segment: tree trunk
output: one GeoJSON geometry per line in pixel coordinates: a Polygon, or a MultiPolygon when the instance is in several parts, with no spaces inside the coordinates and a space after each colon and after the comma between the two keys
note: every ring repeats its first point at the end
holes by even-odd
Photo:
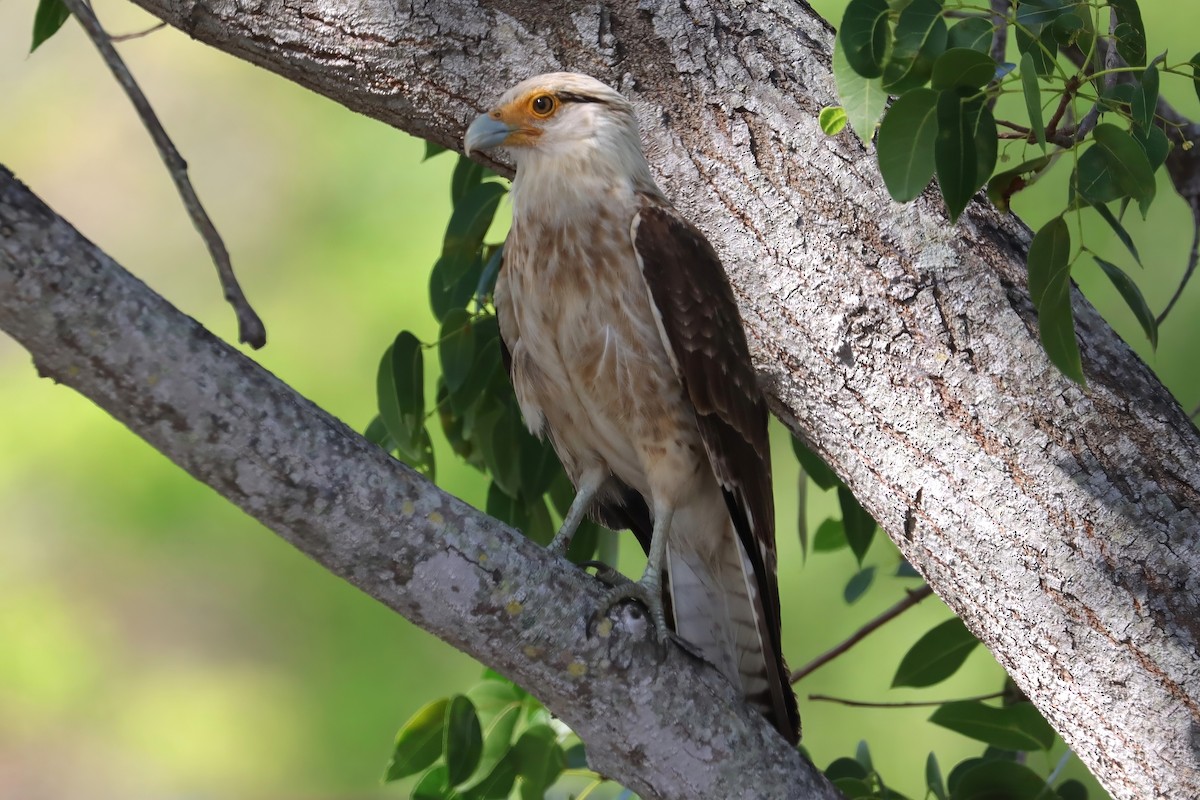
{"type": "MultiPolygon", "coordinates": [[[[830,30],[805,6],[779,2],[611,3],[601,7],[525,0],[397,5],[389,0],[348,3],[135,0],[143,7],[200,40],[266,67],[368,115],[447,146],[457,146],[465,123],[510,85],[536,72],[568,69],[590,73],[626,92],[639,108],[652,165],[667,194],[706,231],[726,263],[775,412],[830,463],[938,593],[982,640],[1115,798],[1200,797],[1200,435],[1162,386],[1077,293],[1073,295],[1088,386],[1082,389],[1059,375],[1041,351],[1022,268],[1029,234],[1020,224],[976,203],[953,228],[930,194],[903,208],[889,201],[870,152],[849,134],[828,140],[817,127],[818,109],[835,101],[829,72],[830,30]]],[[[505,662],[506,669],[538,681],[528,664],[505,662]]]]}

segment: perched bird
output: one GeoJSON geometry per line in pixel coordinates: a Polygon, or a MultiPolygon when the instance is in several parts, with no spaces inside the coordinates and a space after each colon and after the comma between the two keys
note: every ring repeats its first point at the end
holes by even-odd
{"type": "Polygon", "coordinates": [[[643,602],[662,635],[667,626],[718,668],[793,743],[799,739],[799,714],[782,657],[767,416],[735,300],[716,253],[702,234],[676,211],[655,184],[641,146],[636,114],[625,97],[591,77],[568,72],[533,77],[508,90],[491,110],[472,121],[463,139],[466,152],[502,147],[511,153],[517,168],[510,195],[514,215],[493,297],[509,372],[526,424],[535,435],[548,434],[577,494],[551,547],[562,552],[587,512],[611,528],[631,528],[649,552],[642,580],[613,588],[608,605],[627,597],[643,602]]]}

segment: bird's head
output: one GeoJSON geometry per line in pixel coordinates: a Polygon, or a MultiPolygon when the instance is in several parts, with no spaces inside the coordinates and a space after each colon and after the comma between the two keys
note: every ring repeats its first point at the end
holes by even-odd
{"type": "Polygon", "coordinates": [[[617,92],[594,78],[577,73],[548,73],[527,79],[507,91],[490,110],[473,120],[464,136],[464,150],[467,154],[499,147],[509,150],[519,167],[526,163],[565,157],[572,160],[616,157],[622,161],[643,161],[636,116],[628,101],[617,92]]]}

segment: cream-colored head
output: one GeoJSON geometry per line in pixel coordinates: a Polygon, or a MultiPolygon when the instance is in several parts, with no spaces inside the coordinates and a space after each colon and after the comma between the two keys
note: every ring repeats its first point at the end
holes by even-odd
{"type": "Polygon", "coordinates": [[[642,152],[636,114],[626,98],[594,78],[576,73],[548,73],[527,79],[507,91],[491,110],[475,119],[464,134],[464,150],[468,153],[502,146],[511,153],[518,169],[514,189],[549,180],[576,180],[586,184],[621,182],[636,190],[657,192],[642,152]]]}

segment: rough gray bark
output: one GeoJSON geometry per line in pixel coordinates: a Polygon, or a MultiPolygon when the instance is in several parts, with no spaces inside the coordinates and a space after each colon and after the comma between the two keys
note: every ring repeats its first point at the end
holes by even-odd
{"type": "Polygon", "coordinates": [[[324,566],[425,629],[529,688],[586,741],[590,764],[649,798],[840,798],[839,793],[765,722],[714,669],[674,646],[662,648],[642,617],[623,605],[610,619],[588,624],[607,587],[514,531],[441,490],[306,400],[252,361],[217,339],[108,258],[0,167],[0,326],[30,350],[39,373],[83,393],[168,457],[324,566]]]}
{"type": "Polygon", "coordinates": [[[776,412],[830,462],[943,599],[966,621],[1115,798],[1200,797],[1200,487],[1200,437],[1177,404],[1080,295],[1074,296],[1088,388],[1079,388],[1056,373],[1037,344],[1035,316],[1024,286],[1025,228],[977,204],[952,228],[932,197],[899,208],[884,193],[871,154],[849,135],[827,140],[816,126],[817,111],[834,100],[828,65],[831,33],[806,6],[781,2],[613,2],[602,6],[523,0],[418,3],[136,0],[140,5],[200,40],[266,67],[364,113],[445,145],[456,146],[465,123],[504,88],[535,72],[564,68],[588,72],[624,90],[639,107],[652,162],[666,191],[708,233],[727,264],[776,412]]]}

